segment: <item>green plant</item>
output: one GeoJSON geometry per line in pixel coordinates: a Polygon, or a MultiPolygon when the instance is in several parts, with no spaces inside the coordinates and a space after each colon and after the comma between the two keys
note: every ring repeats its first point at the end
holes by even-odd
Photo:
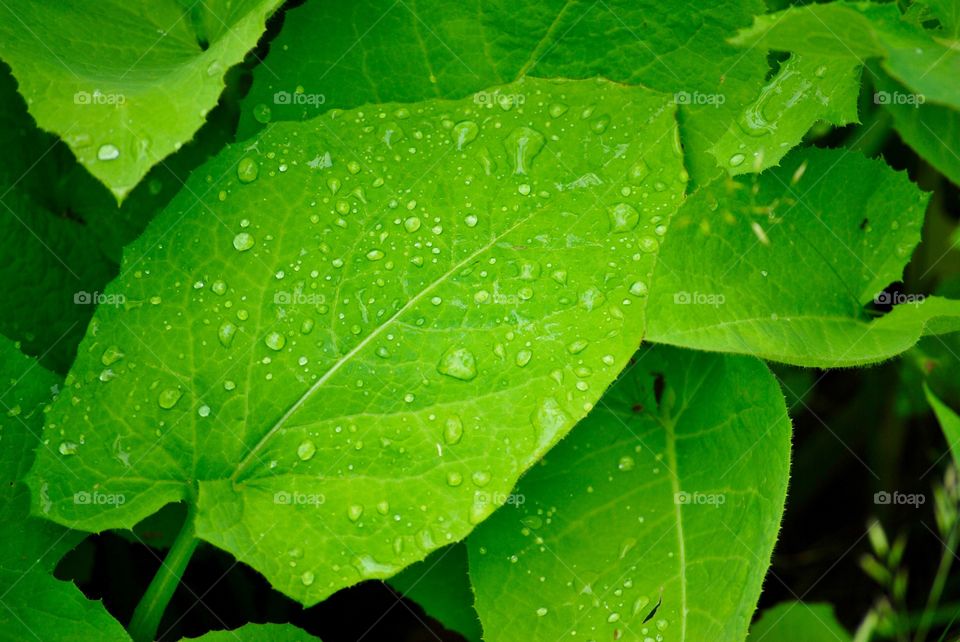
{"type": "MultiPolygon", "coordinates": [[[[952,450],[960,436],[956,392],[960,307],[951,241],[938,257],[910,260],[935,221],[956,234],[945,200],[960,180],[957,156],[960,5],[949,0],[894,4],[825,3],[767,12],[760,1],[558,3],[308,2],[281,8],[277,0],[84,4],[18,1],[0,5],[4,148],[11,151],[0,165],[8,309],[1,315],[4,419],[0,639],[152,639],[183,634],[171,601],[196,551],[211,545],[258,572],[278,592],[307,608],[366,580],[383,580],[468,640],[737,640],[927,639],[957,631],[947,582],[957,541],[955,473],[933,492],[943,553],[918,609],[907,589],[903,538],[890,547],[877,523],[862,567],[884,590],[851,639],[826,605],[796,600],[767,609],[751,628],[784,514],[791,459],[791,411],[806,404],[810,372],[898,361],[904,406],[932,409],[952,450]],[[133,612],[119,615],[81,593],[55,567],[89,533],[116,532],[166,554],[133,612]],[[915,151],[911,176],[884,160],[893,131],[915,151]]],[[[203,635],[205,639],[314,639],[286,619],[203,635]]],[[[888,486],[875,504],[923,502],[888,486]]]]}

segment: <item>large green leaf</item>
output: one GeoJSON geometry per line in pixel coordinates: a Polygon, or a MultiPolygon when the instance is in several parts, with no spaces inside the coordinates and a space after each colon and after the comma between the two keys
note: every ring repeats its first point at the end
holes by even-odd
{"type": "Polygon", "coordinates": [[[783,602],[764,611],[761,617],[751,628],[748,642],[850,642],[851,638],[849,634],[837,621],[832,606],[828,604],[793,602],[783,602]]]}
{"type": "Polygon", "coordinates": [[[857,106],[860,84],[860,68],[857,63],[818,56],[799,55],[795,54],[783,63],[778,72],[760,91],[755,101],[745,107],[737,119],[710,150],[720,165],[733,175],[751,172],[758,172],[775,165],[794,147],[799,144],[810,128],[820,120],[839,126],[858,121],[857,106]]]}
{"type": "Polygon", "coordinates": [[[11,0],[0,4],[0,57],[11,66],[32,114],[41,127],[62,137],[84,165],[122,201],[153,165],[184,145],[198,130],[223,89],[226,70],[243,59],[264,31],[265,20],[282,0],[210,0],[190,5],[176,0],[102,0],[92,12],[88,3],[77,0],[42,2],[11,0]]]}
{"type": "Polygon", "coordinates": [[[60,557],[79,542],[81,535],[44,520],[29,516],[30,499],[28,490],[21,480],[32,463],[42,427],[44,409],[59,385],[59,378],[22,354],[13,343],[0,337],[0,439],[3,445],[0,451],[0,536],[4,544],[0,549],[0,640],[15,642],[31,639],[85,642],[91,640],[128,640],[125,630],[105,611],[99,602],[89,601],[73,584],[55,579],[52,572],[60,557]]]}
{"type": "MultiPolygon", "coordinates": [[[[240,135],[245,137],[258,129],[256,120],[302,120],[330,107],[345,108],[386,101],[416,101],[436,97],[461,97],[524,76],[583,78],[602,76],[616,81],[641,84],[677,96],[688,168],[697,183],[720,172],[706,150],[722,136],[741,109],[755,97],[769,66],[760,50],[742,52],[725,41],[764,7],[760,0],[726,0],[707,3],[687,0],[666,3],[649,0],[552,0],[523,4],[494,0],[396,2],[392,0],[361,0],[349,2],[309,2],[288,12],[283,31],[273,43],[264,65],[256,70],[240,135]]],[[[516,97],[480,92],[477,101],[510,102],[516,97]]]]}
{"type": "Polygon", "coordinates": [[[126,294],[126,307],[100,306],[66,384],[70,390],[56,402],[45,426],[46,445],[32,474],[33,489],[46,489],[35,509],[58,522],[90,530],[131,526],[169,502],[185,500],[196,505],[198,535],[261,571],[276,588],[309,605],[363,578],[388,577],[431,551],[463,537],[495,507],[474,501],[478,493],[507,493],[518,477],[590,409],[639,344],[644,325],[642,293],[635,284],[650,275],[668,214],[680,203],[685,185],[672,104],[665,95],[599,81],[528,81],[498,89],[527,99],[511,111],[466,100],[383,106],[327,114],[306,124],[275,124],[253,143],[230,147],[205,168],[125,253],[124,273],[106,291],[126,294]],[[118,505],[75,505],[76,487],[95,485],[126,500],[118,505]]]}
{"type": "Polygon", "coordinates": [[[777,382],[760,360],[659,348],[641,350],[632,365],[589,416],[545,460],[522,479],[510,501],[468,538],[471,572],[486,641],[584,639],[609,640],[743,640],[759,595],[784,509],[790,454],[790,420],[777,382]]]}
{"type": "Polygon", "coordinates": [[[924,334],[960,331],[960,301],[929,297],[910,297],[878,320],[868,307],[871,303],[900,302],[882,290],[898,280],[919,238],[928,195],[918,191],[903,173],[898,174],[883,163],[845,150],[804,150],[787,157],[782,166],[754,176],[717,181],[688,198],[672,220],[649,289],[647,340],[700,349],[754,354],[767,359],[814,367],[838,367],[882,361],[909,348],[924,334]]]}

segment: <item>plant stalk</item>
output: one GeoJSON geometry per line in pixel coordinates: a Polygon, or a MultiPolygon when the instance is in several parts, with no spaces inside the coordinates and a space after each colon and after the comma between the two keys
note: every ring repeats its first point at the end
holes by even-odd
{"type": "Polygon", "coordinates": [[[195,536],[194,513],[192,507],[188,512],[184,523],[169,551],[136,608],[128,630],[134,642],[154,642],[163,614],[179,583],[186,567],[199,541],[195,536]]]}

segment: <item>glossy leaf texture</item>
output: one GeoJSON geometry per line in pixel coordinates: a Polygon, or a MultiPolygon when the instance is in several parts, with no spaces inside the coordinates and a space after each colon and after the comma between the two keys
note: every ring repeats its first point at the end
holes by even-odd
{"type": "Polygon", "coordinates": [[[281,0],[216,0],[190,5],[174,0],[108,0],[98,3],[96,12],[80,0],[49,2],[12,0],[0,6],[0,58],[10,65],[31,113],[41,127],[62,137],[82,164],[112,191],[118,202],[123,200],[152,167],[190,140],[203,123],[223,89],[226,69],[241,61],[263,33],[267,17],[279,6],[281,0]]]}
{"type": "Polygon", "coordinates": [[[643,349],[592,413],[537,466],[526,475],[502,508],[468,537],[471,573],[486,641],[495,642],[522,639],[743,640],[755,607],[779,527],[786,494],[790,452],[790,424],[780,387],[765,365],[757,359],[656,347],[643,349]]]}
{"type": "Polygon", "coordinates": [[[643,292],[635,285],[651,273],[668,216],[680,203],[685,185],[672,104],[664,95],[601,81],[526,81],[498,89],[527,97],[524,105],[508,110],[467,99],[330,112],[310,123],[272,125],[257,140],[231,147],[196,173],[189,186],[126,252],[122,274],[106,291],[126,296],[126,306],[100,306],[70,376],[46,423],[44,449],[32,475],[38,513],[88,531],[131,526],[170,502],[185,500],[197,506],[197,535],[261,571],[277,589],[308,605],[362,579],[388,577],[437,548],[462,538],[496,508],[487,498],[510,490],[519,475],[587,413],[635,350],[644,330],[643,292]],[[76,486],[94,485],[125,500],[111,505],[75,505],[76,486]]]}
{"type": "Polygon", "coordinates": [[[764,611],[761,616],[752,627],[747,642],[850,642],[852,638],[848,632],[838,623],[832,606],[828,604],[795,602],[782,602],[764,611]]]}
{"type": "MultiPolygon", "coordinates": [[[[0,437],[4,446],[0,451],[0,534],[5,545],[0,550],[0,640],[13,642],[31,639],[75,641],[99,640],[110,641],[130,640],[124,630],[106,611],[99,602],[90,601],[71,583],[53,578],[53,569],[62,556],[80,541],[82,533],[69,531],[48,521],[29,516],[30,498],[28,490],[22,479],[32,463],[42,428],[44,410],[60,384],[60,378],[38,365],[36,361],[23,355],[16,346],[5,338],[0,338],[0,437]]],[[[77,497],[82,501],[89,493],[77,497]]]]}
{"type": "Polygon", "coordinates": [[[718,180],[689,197],[671,221],[670,232],[662,246],[649,290],[647,340],[704,350],[752,354],[770,360],[812,367],[840,367],[872,363],[893,357],[915,344],[922,335],[960,331],[960,301],[918,295],[879,318],[879,305],[893,301],[883,288],[901,279],[904,268],[919,240],[928,195],[919,191],[903,173],[896,173],[882,162],[849,151],[807,149],[788,156],[781,166],[758,175],[718,180]]]}
{"type": "Polygon", "coordinates": [[[473,95],[479,103],[513,104],[523,97],[487,92],[486,88],[527,76],[568,78],[605,77],[615,81],[642,85],[672,95],[679,107],[687,170],[698,184],[721,172],[706,151],[721,138],[740,110],[755,99],[769,67],[761,50],[742,51],[725,41],[739,28],[745,28],[765,7],[759,0],[706,2],[687,0],[667,3],[644,0],[553,0],[525,4],[521,12],[515,3],[497,0],[395,2],[391,0],[363,0],[348,3],[310,2],[287,12],[284,28],[260,68],[256,69],[239,136],[250,136],[268,121],[303,120],[330,108],[344,108],[389,101],[419,101],[439,96],[453,98],[473,95]]]}

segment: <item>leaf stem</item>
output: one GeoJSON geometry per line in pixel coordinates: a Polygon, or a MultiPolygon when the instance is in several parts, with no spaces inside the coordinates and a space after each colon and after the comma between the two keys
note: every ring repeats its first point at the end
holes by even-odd
{"type": "Polygon", "coordinates": [[[152,642],[155,638],[164,612],[178,585],[186,567],[199,541],[196,537],[194,518],[194,511],[190,507],[183,525],[161,565],[136,608],[128,630],[134,642],[152,642]]]}

